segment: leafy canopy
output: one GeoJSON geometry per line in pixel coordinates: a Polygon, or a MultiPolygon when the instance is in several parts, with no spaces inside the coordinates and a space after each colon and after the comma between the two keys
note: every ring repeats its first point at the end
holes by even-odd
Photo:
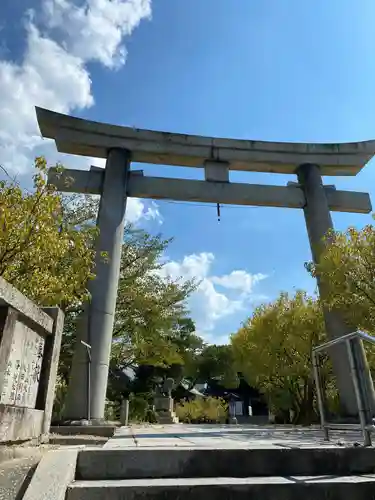
{"type": "MultiPolygon", "coordinates": [[[[29,191],[25,190],[14,180],[0,181],[0,275],[39,305],[60,305],[66,313],[60,368],[60,374],[67,380],[76,336],[77,323],[84,301],[90,299],[87,288],[88,280],[94,278],[94,243],[98,233],[95,222],[99,202],[92,197],[75,195],[66,197],[46,181],[48,170],[45,158],[40,157],[35,160],[35,173],[33,177],[33,188],[29,191]]],[[[195,287],[194,281],[174,281],[160,274],[162,255],[170,242],[159,235],[154,236],[128,225],[125,229],[114,334],[113,359],[118,366],[125,366],[132,363],[152,363],[162,365],[186,362],[189,354],[188,343],[199,344],[199,338],[194,336],[195,326],[188,316],[185,299],[195,287]]]]}
{"type": "Polygon", "coordinates": [[[194,290],[196,285],[193,280],[177,281],[164,276],[160,271],[162,267],[161,259],[170,241],[163,239],[160,235],[152,236],[143,230],[127,226],[125,230],[125,238],[122,252],[120,277],[115,320],[113,354],[118,363],[133,364],[149,364],[163,366],[168,366],[174,363],[183,364],[184,357],[181,345],[183,334],[188,335],[196,329],[193,322],[189,321],[186,300],[190,293],[194,290]]]}
{"type": "Polygon", "coordinates": [[[197,381],[210,384],[210,381],[214,381],[224,387],[233,389],[237,387],[239,382],[236,369],[232,346],[230,345],[216,345],[214,344],[205,346],[199,355],[196,360],[196,369],[195,367],[197,381]]]}
{"type": "MultiPolygon", "coordinates": [[[[161,258],[170,240],[165,240],[159,235],[153,236],[128,224],[125,228],[124,242],[122,252],[119,285],[117,300],[111,356],[111,368],[114,373],[133,365],[151,365],[166,369],[172,365],[184,365],[189,362],[191,353],[200,342],[199,337],[195,336],[195,325],[189,317],[185,301],[195,287],[194,281],[175,281],[165,277],[161,272],[161,258]]],[[[68,377],[81,307],[70,309],[66,317],[63,355],[60,366],[64,379],[68,377]]]]}
{"type": "MultiPolygon", "coordinates": [[[[311,419],[314,412],[314,404],[315,392],[312,370],[311,350],[314,345],[318,345],[324,341],[324,328],[322,311],[318,301],[308,296],[303,291],[299,291],[292,297],[283,292],[274,302],[258,307],[254,313],[231,339],[235,358],[239,368],[249,384],[259,389],[268,398],[270,406],[275,412],[293,410],[297,421],[311,419]]],[[[325,379],[328,374],[327,369],[325,373],[325,379]]]]}
{"type": "Polygon", "coordinates": [[[0,181],[0,275],[37,303],[44,306],[55,305],[65,308],[69,305],[85,300],[88,296],[87,281],[93,277],[93,264],[94,256],[93,243],[98,231],[93,225],[77,218],[78,212],[72,208],[67,214],[67,209],[70,199],[62,196],[55,187],[47,184],[46,179],[47,168],[45,159],[41,157],[35,160],[36,172],[33,177],[33,190],[29,192],[25,191],[14,181],[0,181]]]}
{"type": "Polygon", "coordinates": [[[324,284],[326,292],[324,302],[327,307],[341,310],[348,322],[370,332],[375,332],[375,231],[373,225],[368,225],[359,230],[353,227],[344,232],[336,232],[327,239],[318,265],[308,264],[308,269],[313,276],[317,276],[324,284]]]}

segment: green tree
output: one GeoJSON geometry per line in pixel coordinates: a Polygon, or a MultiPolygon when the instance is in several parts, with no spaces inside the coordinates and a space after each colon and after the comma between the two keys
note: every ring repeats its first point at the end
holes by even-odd
{"type": "MultiPolygon", "coordinates": [[[[318,301],[308,296],[303,291],[298,291],[292,298],[284,292],[272,303],[258,307],[254,313],[231,339],[235,358],[239,368],[250,385],[259,389],[268,399],[270,407],[276,414],[289,414],[289,410],[293,410],[295,422],[311,422],[315,417],[315,389],[312,371],[311,351],[314,345],[318,345],[324,341],[324,326],[321,308],[318,301]]],[[[332,389],[329,384],[331,371],[330,366],[326,361],[322,370],[324,387],[332,389]]]]}
{"type": "Polygon", "coordinates": [[[189,382],[191,374],[195,382],[197,369],[196,362],[203,345],[203,340],[195,334],[195,325],[191,318],[181,318],[168,335],[168,340],[173,351],[177,356],[175,362],[168,364],[164,361],[163,365],[159,360],[154,364],[140,364],[136,370],[136,378],[132,386],[132,390],[136,393],[153,393],[157,382],[167,378],[173,378],[175,382],[175,389],[183,379],[189,382]]]}
{"type": "Polygon", "coordinates": [[[375,332],[375,231],[373,225],[368,225],[361,230],[351,227],[346,232],[336,232],[330,235],[326,241],[320,258],[319,265],[309,263],[307,267],[311,274],[321,280],[325,289],[324,303],[328,308],[340,310],[349,324],[357,325],[361,328],[370,332],[375,332]]]}
{"type": "MultiPolygon", "coordinates": [[[[48,169],[43,157],[36,159],[32,191],[23,190],[16,181],[0,181],[0,275],[39,305],[57,305],[63,308],[66,314],[59,370],[61,379],[67,382],[76,336],[76,330],[83,303],[90,298],[87,287],[88,280],[94,278],[94,244],[98,231],[95,224],[98,202],[94,198],[76,195],[64,196],[52,185],[47,184],[48,169]]],[[[195,327],[189,318],[185,300],[195,287],[194,281],[174,281],[162,276],[160,259],[170,240],[165,240],[159,236],[153,236],[127,225],[125,231],[115,324],[112,362],[119,369],[133,363],[150,363],[163,367],[184,365],[188,360],[191,349],[187,347],[190,339],[192,345],[199,345],[199,339],[194,335],[195,327]]]]}
{"type": "MultiPolygon", "coordinates": [[[[375,335],[375,229],[373,225],[367,225],[362,229],[350,227],[344,232],[335,232],[329,235],[325,242],[318,266],[310,262],[306,267],[313,276],[321,280],[325,290],[323,302],[328,309],[338,310],[349,325],[366,331],[372,335],[375,335]]],[[[364,346],[369,366],[373,377],[375,373],[375,346],[366,342],[364,346]]]]}
{"type": "Polygon", "coordinates": [[[182,376],[185,378],[195,377],[197,370],[197,364],[204,346],[204,342],[202,338],[195,333],[195,322],[189,317],[181,317],[175,324],[169,336],[170,342],[174,345],[183,366],[182,376]]]}
{"type": "MultiPolygon", "coordinates": [[[[65,309],[88,298],[87,281],[93,277],[93,261],[94,257],[93,244],[97,234],[96,228],[91,224],[75,217],[79,212],[79,204],[67,214],[66,210],[72,198],[65,198],[52,186],[46,183],[47,166],[45,159],[41,157],[35,160],[36,171],[33,177],[33,188],[30,192],[22,189],[16,181],[0,181],[0,275],[37,304],[46,306],[57,305],[65,309]]],[[[89,216],[86,210],[85,217],[89,216]]]]}
{"type": "MultiPolygon", "coordinates": [[[[161,258],[170,240],[164,240],[160,235],[152,236],[142,230],[126,225],[121,261],[121,267],[111,357],[111,366],[113,370],[120,370],[135,364],[153,365],[165,369],[173,365],[183,365],[188,358],[189,350],[185,349],[190,334],[197,341],[193,334],[196,325],[189,319],[186,299],[195,287],[195,283],[191,281],[180,282],[164,277],[161,271],[161,258]]],[[[64,354],[61,359],[60,368],[61,375],[68,376],[76,335],[76,331],[81,312],[81,306],[70,309],[66,319],[64,339],[64,354]]]]}
{"type": "Polygon", "coordinates": [[[142,230],[127,226],[125,230],[125,237],[122,253],[121,266],[114,332],[113,356],[117,359],[117,363],[132,364],[146,364],[164,366],[183,363],[183,355],[175,339],[182,333],[181,326],[188,321],[188,310],[186,306],[186,299],[195,288],[196,284],[191,280],[184,281],[174,280],[164,276],[160,271],[162,267],[161,258],[170,241],[163,239],[160,235],[152,236],[142,230]]]}
{"type": "Polygon", "coordinates": [[[196,361],[196,366],[195,370],[196,382],[207,383],[214,381],[223,387],[232,388],[236,388],[239,382],[235,362],[233,349],[231,345],[214,345],[207,345],[203,348],[196,361]]]}

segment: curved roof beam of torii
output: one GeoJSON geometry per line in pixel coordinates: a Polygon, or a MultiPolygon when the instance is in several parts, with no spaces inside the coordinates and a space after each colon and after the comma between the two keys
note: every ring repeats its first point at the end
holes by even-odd
{"type": "Polygon", "coordinates": [[[375,141],[367,141],[352,143],[331,144],[289,143],[228,139],[162,132],[113,125],[82,119],[36,107],[37,120],[43,137],[55,140],[58,151],[78,155],[105,158],[110,148],[123,148],[132,151],[132,161],[147,163],[182,166],[203,167],[206,160],[212,160],[229,163],[229,169],[235,170],[294,174],[298,166],[305,163],[314,163],[320,165],[323,175],[341,176],[356,175],[375,154],[375,141]]]}

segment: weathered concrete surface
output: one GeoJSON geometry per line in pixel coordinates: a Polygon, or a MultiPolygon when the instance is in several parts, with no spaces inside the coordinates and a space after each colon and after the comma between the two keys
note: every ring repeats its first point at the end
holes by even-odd
{"type": "Polygon", "coordinates": [[[235,448],[239,449],[282,448],[320,448],[350,446],[364,442],[360,431],[330,431],[330,442],[325,442],[322,430],[318,427],[274,426],[240,425],[236,426],[224,425],[191,425],[179,424],[177,425],[151,425],[147,426],[135,425],[128,427],[122,427],[117,430],[113,438],[108,441],[104,448],[114,449],[154,447],[172,447],[177,448],[181,447],[196,448],[206,447],[211,448],[235,448]]]}
{"type": "Polygon", "coordinates": [[[371,448],[335,448],[317,449],[311,448],[299,449],[284,448],[244,449],[234,448],[230,449],[206,448],[165,448],[82,450],[78,455],[76,479],[86,480],[167,478],[226,477],[275,476],[306,475],[312,476],[329,475],[375,474],[375,450],[371,448]]]}
{"type": "Polygon", "coordinates": [[[41,437],[44,414],[43,410],[39,410],[28,408],[11,406],[0,404],[0,441],[6,442],[15,441],[22,441],[38,437],[41,437]]]}
{"type": "Polygon", "coordinates": [[[24,446],[20,445],[14,446],[8,446],[2,445],[0,448],[0,464],[6,462],[16,459],[24,458],[39,460],[45,451],[45,445],[41,446],[24,446]]]}
{"type": "Polygon", "coordinates": [[[229,162],[219,162],[211,160],[207,160],[204,164],[205,181],[209,181],[229,183],[229,162]]]}
{"type": "Polygon", "coordinates": [[[69,484],[74,480],[78,449],[71,449],[69,450],[63,450],[51,451],[44,455],[38,465],[22,500],[65,500],[66,491],[69,484]]]}
{"type": "Polygon", "coordinates": [[[352,447],[361,436],[359,432],[336,432],[332,443],[328,444],[323,441],[323,434],[319,428],[298,428],[291,426],[252,426],[182,425],[166,426],[155,425],[121,428],[102,450],[81,450],[78,457],[75,481],[68,486],[67,500],[95,500],[108,499],[135,500],[148,498],[173,499],[228,499],[299,500],[303,497],[307,500],[315,500],[320,497],[332,500],[372,499],[375,494],[375,448],[352,447]],[[342,443],[337,443],[338,437],[342,443]]]}
{"type": "Polygon", "coordinates": [[[26,458],[22,458],[1,463],[0,466],[0,500],[20,500],[30,482],[37,465],[39,458],[35,457],[30,457],[26,458]]]}
{"type": "Polygon", "coordinates": [[[124,231],[128,173],[130,164],[130,154],[126,150],[109,150],[105,171],[97,222],[99,233],[96,243],[95,274],[95,279],[90,281],[89,288],[91,299],[85,306],[85,313],[77,332],[77,340],[73,360],[64,414],[66,419],[77,419],[88,418],[88,399],[90,398],[90,419],[104,419],[105,398],[107,387],[110,352],[112,344],[112,335],[120,269],[120,265],[124,231]],[[91,362],[89,363],[87,351],[81,341],[85,342],[91,346],[91,362]],[[88,370],[90,366],[90,394],[88,394],[88,370]],[[106,258],[102,257],[105,252],[106,258]]]}
{"type": "Polygon", "coordinates": [[[20,313],[34,323],[39,326],[45,331],[52,332],[53,324],[53,319],[30,300],[26,298],[23,294],[5,280],[0,277],[0,306],[8,305],[20,313]]]}
{"type": "Polygon", "coordinates": [[[42,433],[43,439],[48,439],[49,430],[51,422],[55,395],[55,391],[57,375],[61,346],[65,314],[58,307],[48,307],[43,309],[53,320],[53,326],[52,335],[46,336],[44,350],[44,358],[40,376],[37,402],[37,407],[44,409],[42,428],[42,433]]]}
{"type": "MultiPolygon", "coordinates": [[[[241,183],[231,183],[157,177],[145,177],[130,172],[127,190],[127,195],[132,197],[158,199],[167,199],[179,201],[185,201],[256,206],[281,207],[287,208],[300,209],[304,207],[306,203],[303,191],[300,187],[286,186],[261,185],[241,183]]],[[[48,181],[62,191],[67,192],[94,194],[100,194],[104,175],[104,169],[87,171],[68,169],[61,173],[51,167],[48,174],[48,181]]],[[[367,193],[335,190],[331,188],[325,188],[329,209],[333,211],[363,213],[369,213],[372,209],[370,198],[367,193]]]]}
{"type": "Polygon", "coordinates": [[[0,277],[0,443],[24,441],[32,439],[47,440],[52,411],[57,370],[64,318],[63,312],[56,308],[48,308],[44,311],[0,277]]]}
{"type": "Polygon", "coordinates": [[[356,175],[375,153],[375,141],[354,143],[332,144],[282,143],[245,140],[226,139],[152,131],[106,124],[81,119],[36,107],[36,113],[42,137],[55,139],[57,148],[61,152],[86,156],[106,158],[108,150],[115,148],[121,148],[132,151],[132,161],[168,165],[203,167],[206,160],[214,160],[218,162],[228,162],[230,169],[250,171],[285,173],[294,173],[297,166],[304,163],[317,163],[321,165],[324,175],[356,175]]]}
{"type": "Polygon", "coordinates": [[[61,426],[50,426],[50,433],[57,434],[62,436],[77,435],[84,435],[99,436],[108,438],[112,437],[117,429],[117,426],[107,425],[98,426],[90,425],[75,425],[77,426],[71,425],[61,426]]]}
{"type": "Polygon", "coordinates": [[[333,478],[329,476],[316,478],[306,477],[239,478],[160,479],[144,480],[76,482],[68,487],[67,500],[100,500],[104,499],[119,500],[157,499],[168,500],[183,500],[187,499],[202,500],[227,500],[231,499],[242,500],[258,499],[267,500],[315,500],[319,498],[326,498],[332,500],[369,500],[374,498],[375,488],[375,476],[354,476],[333,478]]]}
{"type": "Polygon", "coordinates": [[[49,435],[49,444],[64,446],[69,446],[86,445],[90,447],[90,448],[95,447],[101,447],[108,441],[107,437],[96,436],[92,435],[67,435],[63,436],[59,435],[49,435]]]}
{"type": "Polygon", "coordinates": [[[11,307],[7,307],[7,317],[1,332],[0,357],[0,403],[7,405],[35,409],[39,385],[38,381],[40,377],[46,334],[47,333],[34,324],[30,324],[29,320],[17,311],[11,307]]]}

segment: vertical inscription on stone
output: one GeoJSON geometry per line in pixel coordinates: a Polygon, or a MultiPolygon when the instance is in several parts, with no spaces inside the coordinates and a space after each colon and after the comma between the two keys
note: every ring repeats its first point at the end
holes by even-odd
{"type": "Polygon", "coordinates": [[[2,390],[0,402],[4,404],[12,405],[31,408],[35,408],[44,348],[44,338],[21,322],[17,321],[14,329],[12,344],[2,390]]]}

